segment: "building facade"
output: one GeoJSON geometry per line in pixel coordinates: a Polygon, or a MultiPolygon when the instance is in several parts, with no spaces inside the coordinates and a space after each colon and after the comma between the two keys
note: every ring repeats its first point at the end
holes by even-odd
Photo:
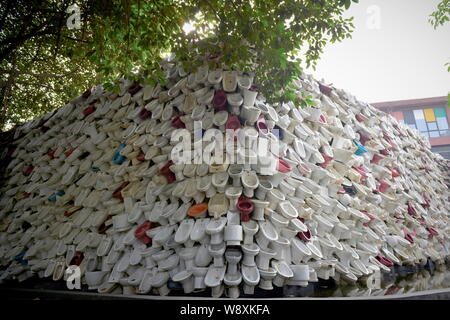
{"type": "Polygon", "coordinates": [[[447,159],[450,159],[450,94],[447,96],[419,99],[384,102],[376,103],[372,103],[371,105],[385,112],[390,114],[399,121],[407,125],[411,128],[418,130],[424,136],[428,137],[433,151],[439,153],[447,159]]]}

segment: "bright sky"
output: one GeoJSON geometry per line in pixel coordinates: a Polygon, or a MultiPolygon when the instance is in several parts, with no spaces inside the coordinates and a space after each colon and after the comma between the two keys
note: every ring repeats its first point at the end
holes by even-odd
{"type": "Polygon", "coordinates": [[[450,62],[450,22],[435,30],[428,21],[429,14],[433,12],[440,0],[360,0],[359,4],[353,4],[346,14],[347,17],[354,16],[355,29],[352,39],[347,39],[340,43],[327,45],[315,71],[307,70],[318,79],[324,78],[327,83],[333,83],[336,87],[344,89],[352,93],[359,99],[370,103],[375,102],[444,96],[450,91],[450,75],[444,63],[450,62]]]}

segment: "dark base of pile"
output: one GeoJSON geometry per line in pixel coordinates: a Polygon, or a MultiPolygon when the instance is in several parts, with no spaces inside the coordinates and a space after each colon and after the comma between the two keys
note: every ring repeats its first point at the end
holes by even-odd
{"type": "MultiPolygon", "coordinates": [[[[53,281],[50,279],[41,279],[35,276],[20,283],[14,280],[8,280],[0,285],[0,295],[6,298],[25,299],[32,299],[37,297],[47,299],[125,299],[160,298],[162,297],[151,295],[121,295],[99,294],[94,290],[88,290],[87,285],[82,285],[81,290],[68,290],[65,281],[53,281]]],[[[346,297],[345,292],[349,292],[353,289],[359,288],[358,283],[353,286],[339,287],[333,279],[326,280],[320,279],[318,282],[311,282],[307,287],[291,286],[286,286],[282,288],[274,286],[272,291],[268,291],[255,287],[254,295],[246,295],[242,294],[241,298],[269,299],[280,298],[304,297],[315,298],[332,298],[346,297]],[[335,295],[336,290],[340,290],[339,295],[335,295]]],[[[429,260],[425,266],[394,266],[389,273],[382,273],[381,284],[383,288],[390,287],[394,289],[384,295],[395,298],[396,292],[401,288],[398,284],[399,282],[412,284],[414,275],[422,273],[428,273],[432,278],[435,274],[437,265],[433,261],[429,260]]],[[[196,293],[184,294],[181,284],[169,281],[168,285],[171,291],[166,299],[178,297],[187,298],[211,298],[211,289],[196,293]]],[[[450,260],[446,260],[445,268],[445,272],[450,273],[450,260]]],[[[450,287],[447,294],[446,289],[439,288],[446,297],[450,299],[450,287]]],[[[414,295],[424,295],[415,292],[414,295]]],[[[429,288],[432,290],[437,288],[429,288]]]]}

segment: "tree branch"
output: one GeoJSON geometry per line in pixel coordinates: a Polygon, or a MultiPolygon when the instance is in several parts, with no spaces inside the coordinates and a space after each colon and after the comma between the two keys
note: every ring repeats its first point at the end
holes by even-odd
{"type": "Polygon", "coordinates": [[[90,42],[82,39],[79,39],[68,36],[65,36],[66,39],[67,37],[67,39],[79,42],[85,43],[89,43],[90,42]]]}
{"type": "Polygon", "coordinates": [[[7,5],[5,9],[5,12],[4,12],[2,17],[0,21],[0,30],[4,29],[3,28],[4,23],[10,11],[11,7],[12,1],[7,1],[7,5]]]}

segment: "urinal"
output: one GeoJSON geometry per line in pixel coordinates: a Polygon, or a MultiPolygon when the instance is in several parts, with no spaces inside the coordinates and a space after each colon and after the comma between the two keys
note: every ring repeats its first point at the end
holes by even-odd
{"type": "Polygon", "coordinates": [[[142,280],[147,269],[143,268],[145,267],[141,267],[136,270],[137,271],[132,272],[127,280],[128,284],[129,285],[133,287],[138,287],[142,281],[142,280]]]}
{"type": "Polygon", "coordinates": [[[287,228],[289,224],[289,220],[287,219],[283,216],[279,214],[274,211],[273,210],[270,214],[270,220],[277,231],[277,232],[281,232],[282,227],[283,228],[287,228]]]}
{"type": "Polygon", "coordinates": [[[294,219],[298,217],[298,212],[292,205],[289,201],[282,201],[278,203],[278,208],[282,215],[289,220],[294,219]]]}
{"type": "Polygon", "coordinates": [[[352,259],[350,263],[350,266],[356,269],[362,273],[362,274],[367,275],[371,274],[372,272],[368,270],[368,269],[361,260],[357,259],[352,259]]]}
{"type": "Polygon", "coordinates": [[[258,232],[259,228],[259,226],[257,222],[253,220],[250,220],[246,222],[242,222],[242,225],[244,233],[244,242],[242,242],[246,245],[250,245],[254,243],[253,238],[254,235],[258,232]]]}
{"type": "Polygon", "coordinates": [[[378,252],[378,248],[375,246],[366,242],[360,241],[358,241],[356,247],[361,250],[366,251],[372,254],[372,255],[376,255],[378,252]]]}
{"type": "Polygon", "coordinates": [[[146,269],[142,277],[141,281],[136,292],[140,294],[145,294],[149,293],[152,288],[152,279],[154,274],[154,270],[150,270],[146,269]]]}
{"type": "MultiPolygon", "coordinates": [[[[393,247],[394,251],[398,254],[403,261],[411,261],[412,259],[413,258],[409,255],[408,255],[406,251],[399,247],[393,247]]],[[[427,249],[429,256],[431,256],[434,254],[430,254],[429,249],[427,249]]],[[[434,259],[438,258],[440,256],[435,256],[434,259]]]]}
{"type": "Polygon", "coordinates": [[[241,178],[244,189],[244,193],[246,197],[251,198],[254,196],[254,192],[255,190],[259,185],[259,180],[256,174],[256,172],[252,171],[244,171],[241,178]]]}
{"type": "Polygon", "coordinates": [[[342,239],[342,235],[349,232],[349,226],[348,228],[345,224],[338,222],[340,223],[335,224],[331,232],[331,233],[337,240],[342,239]]]}
{"type": "Polygon", "coordinates": [[[44,272],[44,277],[47,277],[45,278],[52,276],[54,273],[57,261],[56,259],[50,259],[44,272]]]}
{"type": "Polygon", "coordinates": [[[184,270],[172,276],[172,280],[175,282],[181,282],[183,287],[184,293],[189,293],[193,292],[195,287],[194,284],[194,279],[193,272],[188,270],[184,270]]]}
{"type": "Polygon", "coordinates": [[[186,243],[189,239],[192,231],[194,227],[194,219],[184,219],[180,224],[175,234],[175,242],[182,244],[186,243]]]}
{"type": "MultiPolygon", "coordinates": [[[[152,244],[162,246],[167,242],[174,231],[176,227],[176,225],[172,226],[164,226],[154,235],[156,236],[151,237],[152,239],[152,244]]],[[[157,228],[149,230],[157,230],[155,229],[157,228]]]]}
{"type": "Polygon", "coordinates": [[[221,172],[217,172],[212,175],[212,185],[216,188],[217,192],[222,193],[226,192],[225,191],[225,187],[228,181],[229,176],[227,172],[225,171],[221,172]]]}
{"type": "Polygon", "coordinates": [[[143,259],[143,257],[142,253],[144,249],[145,251],[146,245],[143,245],[143,247],[141,246],[135,246],[132,251],[130,257],[130,264],[131,266],[135,266],[139,264],[143,259]]]}
{"type": "Polygon", "coordinates": [[[194,262],[197,267],[208,267],[213,259],[209,252],[209,243],[202,243],[197,250],[195,257],[194,262]]]}
{"type": "Polygon", "coordinates": [[[206,234],[210,235],[211,239],[210,243],[213,245],[218,245],[223,243],[223,231],[226,224],[227,220],[224,216],[219,218],[210,220],[207,226],[206,227],[206,234]]]}
{"type": "Polygon", "coordinates": [[[67,250],[67,246],[64,242],[64,241],[59,240],[56,245],[57,245],[56,254],[56,255],[60,256],[65,254],[67,250]]]}
{"type": "Polygon", "coordinates": [[[180,249],[177,254],[179,255],[183,263],[184,261],[185,268],[186,270],[190,270],[194,269],[195,264],[194,263],[194,259],[199,248],[199,246],[195,246],[193,247],[189,247],[180,249]]]}
{"type": "Polygon", "coordinates": [[[399,264],[400,262],[400,261],[391,251],[386,248],[382,248],[381,250],[386,256],[386,257],[395,263],[399,264]]]}
{"type": "Polygon", "coordinates": [[[285,180],[284,180],[280,182],[278,188],[279,186],[280,191],[286,195],[287,197],[291,197],[294,196],[296,189],[295,187],[291,185],[285,180]]]}
{"type": "Polygon", "coordinates": [[[69,266],[72,259],[75,255],[76,251],[76,246],[74,245],[69,245],[68,247],[67,245],[66,255],[65,257],[66,265],[69,266]]]}
{"type": "Polygon", "coordinates": [[[107,280],[106,280],[99,286],[97,290],[99,294],[100,293],[104,294],[107,293],[114,293],[117,288],[118,288],[118,284],[116,283],[111,283],[107,280]]]}
{"type": "Polygon", "coordinates": [[[300,264],[309,260],[312,254],[311,250],[306,246],[303,242],[296,238],[292,238],[294,239],[291,239],[291,246],[290,244],[291,250],[291,257],[292,261],[296,264],[300,264]]]}
{"type": "Polygon", "coordinates": [[[208,249],[209,254],[213,257],[214,261],[213,265],[216,267],[220,267],[224,265],[224,261],[223,256],[225,252],[226,247],[224,242],[219,243],[221,244],[209,244],[208,249]]]}
{"type": "Polygon", "coordinates": [[[261,249],[266,248],[267,248],[270,242],[278,240],[278,234],[272,223],[268,221],[259,221],[258,223],[259,227],[259,230],[256,236],[256,240],[261,249]]]}
{"type": "Polygon", "coordinates": [[[264,214],[265,208],[267,208],[268,207],[270,203],[267,201],[263,201],[255,199],[252,199],[252,201],[254,205],[254,210],[252,215],[252,219],[258,221],[264,221],[265,219],[264,214]]]}
{"type": "Polygon", "coordinates": [[[196,267],[191,271],[193,272],[194,280],[194,290],[197,291],[203,291],[206,287],[205,282],[205,278],[208,271],[208,268],[206,267],[196,267]]]}
{"type": "Polygon", "coordinates": [[[208,210],[209,214],[213,216],[216,220],[217,219],[223,215],[228,211],[229,207],[228,200],[225,195],[224,193],[218,193],[213,196],[209,201],[208,206],[208,210]]]}
{"type": "MultiPolygon", "coordinates": [[[[158,253],[165,254],[166,254],[164,250],[161,249],[163,248],[157,247],[149,247],[147,248],[141,249],[141,264],[146,266],[147,269],[150,269],[156,266],[157,263],[154,258],[154,255],[158,253]]],[[[130,257],[130,264],[132,264],[133,260],[133,253],[130,257]]],[[[161,256],[157,255],[155,256],[159,257],[161,256]]]]}
{"type": "Polygon", "coordinates": [[[229,201],[229,211],[237,211],[236,205],[237,205],[238,200],[242,193],[242,187],[238,187],[232,186],[234,187],[228,187],[225,192],[225,195],[229,201]]]}
{"type": "Polygon", "coordinates": [[[290,240],[280,236],[277,240],[270,243],[269,246],[272,249],[276,252],[275,259],[279,260],[280,261],[286,261],[290,263],[291,259],[290,244],[290,240]]]}
{"type": "Polygon", "coordinates": [[[227,93],[226,95],[225,91],[219,90],[215,92],[212,102],[213,105],[215,110],[219,111],[223,111],[226,109],[227,103],[227,93]]]}
{"type": "Polygon", "coordinates": [[[227,92],[233,92],[236,90],[237,86],[237,72],[235,71],[223,71],[223,78],[222,80],[223,90],[227,92]]]}
{"type": "Polygon", "coordinates": [[[176,254],[172,254],[166,258],[162,259],[163,260],[158,261],[158,269],[162,271],[169,271],[169,272],[174,269],[178,266],[180,260],[180,256],[179,255],[175,253],[176,254]]]}
{"type": "Polygon", "coordinates": [[[205,193],[206,195],[206,197],[210,198],[216,194],[216,190],[214,186],[212,184],[212,176],[210,175],[204,175],[206,176],[199,177],[197,178],[197,182],[196,187],[197,185],[197,190],[205,193]]]}
{"type": "Polygon", "coordinates": [[[302,140],[300,139],[294,139],[293,145],[294,147],[295,152],[303,159],[305,159],[306,155],[306,153],[304,145],[302,140]]]}
{"type": "Polygon", "coordinates": [[[57,281],[63,278],[64,275],[66,270],[66,265],[68,265],[65,260],[64,257],[61,257],[57,258],[54,266],[53,277],[52,276],[53,281],[57,281]]]}
{"type": "Polygon", "coordinates": [[[325,237],[317,236],[316,240],[319,240],[314,243],[319,249],[320,246],[320,250],[324,259],[328,259],[332,258],[333,254],[337,249],[333,242],[328,239],[325,237]]]}
{"type": "Polygon", "coordinates": [[[309,275],[309,266],[306,264],[299,264],[297,265],[291,265],[289,266],[292,271],[293,275],[292,278],[288,279],[286,283],[289,285],[294,286],[308,287],[309,275]]]}
{"type": "Polygon", "coordinates": [[[333,234],[330,233],[326,235],[326,239],[330,241],[334,246],[334,250],[337,251],[342,251],[344,249],[342,244],[339,241],[333,234]]]}
{"type": "Polygon", "coordinates": [[[308,232],[308,229],[306,225],[299,219],[290,219],[289,222],[288,226],[290,230],[292,230],[298,233],[299,232],[304,232],[302,233],[308,232]]]}
{"type": "Polygon", "coordinates": [[[312,197],[312,191],[304,185],[297,186],[295,196],[300,199],[303,200],[306,198],[312,197]]]}
{"type": "Polygon", "coordinates": [[[182,221],[186,218],[188,211],[191,205],[190,203],[185,203],[179,207],[176,212],[172,214],[172,215],[169,219],[169,224],[173,224],[178,223],[182,221]]]}
{"type": "MultiPolygon", "coordinates": [[[[243,164],[243,168],[244,170],[243,175],[246,171],[250,172],[253,166],[257,165],[258,161],[258,156],[255,150],[250,149],[246,149],[242,147],[238,149],[237,156],[237,160],[239,164],[243,164]]],[[[254,181],[250,181],[249,184],[251,185],[254,181]]],[[[241,181],[243,180],[243,176],[241,176],[241,181]]],[[[236,120],[237,122],[240,120],[236,120]]]]}
{"type": "Polygon", "coordinates": [[[242,265],[251,266],[249,267],[256,266],[255,260],[255,257],[259,254],[260,248],[254,243],[250,243],[252,244],[246,244],[242,245],[242,250],[244,255],[242,261],[242,265]]]}
{"type": "Polygon", "coordinates": [[[216,267],[212,265],[209,267],[204,281],[206,286],[212,288],[220,286],[224,278],[226,270],[225,266],[220,267],[216,267]]]}
{"type": "Polygon", "coordinates": [[[208,209],[208,203],[199,203],[201,204],[196,204],[192,206],[188,209],[187,214],[188,215],[197,219],[200,218],[204,218],[206,217],[206,213],[208,209]]]}
{"type": "MultiPolygon", "coordinates": [[[[207,66],[202,66],[198,68],[198,69],[194,74],[194,79],[195,84],[203,84],[207,82],[208,76],[209,67],[206,65],[207,66]]],[[[191,79],[188,79],[188,87],[190,86],[189,81],[191,79]]]]}
{"type": "Polygon", "coordinates": [[[192,241],[201,242],[207,237],[206,231],[206,227],[210,221],[210,218],[202,218],[196,220],[190,234],[190,238],[192,241]]]}
{"type": "Polygon", "coordinates": [[[127,230],[131,228],[131,226],[128,221],[128,215],[126,214],[118,214],[120,215],[116,215],[112,218],[114,229],[118,231],[118,232],[122,232],[127,230]]]}
{"type": "Polygon", "coordinates": [[[260,179],[259,181],[259,185],[255,193],[257,199],[261,201],[267,200],[266,199],[268,191],[269,193],[273,188],[273,187],[270,181],[260,179]]]}
{"type": "Polygon", "coordinates": [[[310,242],[306,243],[306,245],[311,252],[313,258],[315,258],[317,260],[321,260],[323,257],[322,253],[318,247],[312,242],[310,242]]]}
{"type": "Polygon", "coordinates": [[[242,278],[244,282],[243,291],[244,289],[244,294],[250,294],[250,295],[254,294],[254,290],[255,286],[257,286],[260,281],[260,273],[256,265],[252,266],[243,265],[241,266],[242,278]]]}
{"type": "Polygon", "coordinates": [[[216,112],[214,115],[213,121],[214,125],[218,126],[221,130],[225,129],[225,123],[227,122],[228,118],[229,115],[227,111],[223,110],[222,111],[216,112]]]}
{"type": "Polygon", "coordinates": [[[168,272],[158,272],[152,276],[150,282],[151,287],[156,288],[157,288],[158,292],[161,296],[165,296],[169,294],[170,290],[167,286],[167,280],[168,282],[170,276],[168,272]]]}
{"type": "Polygon", "coordinates": [[[97,268],[98,262],[98,258],[95,252],[96,251],[91,250],[87,252],[85,258],[82,263],[83,264],[85,264],[85,270],[89,272],[95,271],[97,268]]]}
{"type": "Polygon", "coordinates": [[[273,249],[267,248],[266,249],[260,248],[259,254],[256,257],[256,263],[258,267],[258,269],[263,270],[268,270],[268,269],[270,265],[270,260],[274,258],[275,257],[277,253],[273,249]]]}
{"type": "Polygon", "coordinates": [[[131,253],[130,251],[126,251],[121,257],[118,262],[116,269],[119,272],[123,272],[127,270],[130,264],[130,259],[131,253]]]}
{"type": "Polygon", "coordinates": [[[97,290],[104,281],[105,278],[108,273],[107,271],[94,271],[92,272],[86,272],[84,275],[89,290],[97,290]]]}
{"type": "Polygon", "coordinates": [[[277,207],[279,202],[280,202],[285,200],[285,196],[280,190],[276,189],[272,189],[272,190],[268,192],[266,196],[266,200],[269,201],[269,208],[273,210],[275,210],[277,207]]]}
{"type": "Polygon", "coordinates": [[[272,282],[275,277],[276,277],[277,273],[277,272],[274,268],[262,269],[258,268],[258,269],[260,276],[259,288],[263,289],[264,290],[273,290],[272,282]]]}
{"type": "Polygon", "coordinates": [[[183,173],[185,176],[190,178],[195,176],[196,169],[196,165],[192,164],[186,164],[184,168],[183,173]]]}

